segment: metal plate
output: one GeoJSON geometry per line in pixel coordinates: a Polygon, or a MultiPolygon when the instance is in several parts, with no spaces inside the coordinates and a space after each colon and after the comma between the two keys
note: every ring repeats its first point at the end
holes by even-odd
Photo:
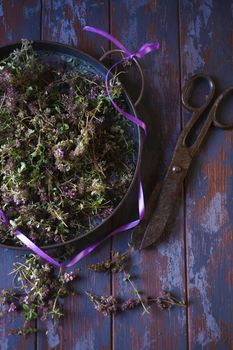
{"type": "MultiPolygon", "coordinates": [[[[69,69],[78,70],[90,74],[98,74],[103,80],[108,69],[101,63],[87,54],[77,49],[75,49],[69,46],[58,43],[43,41],[33,41],[33,49],[38,52],[39,56],[44,62],[48,61],[56,66],[65,62],[69,69]],[[79,65],[75,65],[77,61],[79,65]]],[[[59,243],[43,246],[41,248],[47,249],[60,247],[72,243],[79,243],[80,249],[85,246],[104,238],[108,234],[111,227],[110,223],[115,214],[123,204],[130,193],[134,184],[139,165],[139,161],[141,154],[141,140],[139,127],[132,123],[130,125],[130,134],[135,145],[135,154],[133,155],[135,159],[135,168],[131,183],[127,191],[110,216],[104,219],[91,230],[88,232],[71,239],[63,243],[59,243]]],[[[21,47],[21,43],[19,43],[6,46],[0,48],[0,59],[6,57],[15,49],[21,47]]],[[[136,112],[132,103],[126,91],[124,90],[125,101],[128,108],[128,112],[136,117],[136,112]]],[[[0,246],[16,249],[24,250],[27,248],[18,246],[8,245],[0,243],[0,246]]]]}

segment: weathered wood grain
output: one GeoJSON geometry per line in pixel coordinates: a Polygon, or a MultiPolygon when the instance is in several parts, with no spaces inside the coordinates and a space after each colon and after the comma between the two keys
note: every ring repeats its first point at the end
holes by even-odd
{"type": "Polygon", "coordinates": [[[46,1],[42,0],[42,38],[63,43],[68,44],[81,49],[95,57],[98,58],[103,54],[103,51],[108,49],[108,43],[99,36],[85,32],[82,28],[86,25],[96,26],[108,31],[109,25],[108,0],[82,0],[78,1],[70,0],[58,0],[60,1],[50,0],[46,1]]]}
{"type": "MultiPolygon", "coordinates": [[[[44,333],[38,337],[37,348],[41,350],[50,349],[72,349],[85,350],[89,349],[102,350],[106,350],[111,348],[111,328],[110,319],[106,318],[94,310],[93,304],[89,301],[84,293],[86,289],[100,295],[109,295],[111,290],[110,277],[108,274],[97,274],[88,272],[88,266],[93,263],[109,257],[110,251],[110,244],[109,242],[100,248],[79,263],[77,268],[80,268],[80,278],[75,285],[78,292],[78,296],[66,299],[64,306],[65,312],[65,316],[61,323],[59,330],[54,335],[51,330],[47,339],[44,333]]],[[[108,31],[109,21],[108,12],[109,14],[108,1],[92,1],[94,0],[70,1],[58,0],[50,1],[43,1],[42,12],[42,39],[60,42],[71,45],[84,51],[98,58],[103,53],[103,49],[108,50],[108,42],[92,34],[83,31],[82,28],[86,25],[96,26],[108,31]]]]}
{"type": "MultiPolygon", "coordinates": [[[[139,115],[148,125],[149,134],[146,142],[142,164],[143,170],[143,181],[146,193],[150,192],[152,188],[162,177],[171,157],[180,128],[179,63],[178,26],[177,5],[176,1],[162,1],[158,2],[142,0],[138,1],[125,1],[118,2],[112,2],[111,17],[111,32],[133,52],[144,43],[158,40],[162,46],[158,53],[152,53],[141,60],[146,83],[146,89],[143,104],[139,110],[139,115]]],[[[186,310],[177,308],[168,312],[159,310],[153,305],[150,315],[141,316],[142,309],[131,313],[115,316],[113,324],[113,349],[172,349],[186,349],[186,310]]],[[[132,274],[135,278],[135,282],[139,289],[147,295],[157,296],[164,290],[170,290],[178,296],[185,296],[185,282],[183,236],[182,209],[179,218],[169,234],[158,247],[146,250],[141,253],[135,253],[132,260],[132,274]]],[[[135,296],[131,287],[122,280],[122,276],[113,276],[113,289],[115,294],[120,296],[124,299],[135,296]]],[[[127,245],[130,235],[122,234],[114,239],[113,248],[117,250],[127,249],[127,245]]],[[[129,84],[135,88],[136,81],[135,75],[128,80],[129,84]]],[[[129,206],[128,212],[132,211],[129,206]]]]}
{"type": "MultiPolygon", "coordinates": [[[[189,313],[189,349],[222,349],[226,350],[233,349],[233,328],[232,316],[233,312],[232,281],[231,273],[232,269],[233,231],[232,209],[233,191],[232,173],[233,168],[232,161],[233,153],[232,140],[232,131],[226,131],[212,128],[199,154],[196,158],[186,184],[186,225],[188,268],[188,282],[190,306],[189,313]]],[[[191,75],[198,72],[204,72],[213,76],[217,84],[217,93],[233,84],[232,73],[232,43],[233,1],[204,1],[181,1],[180,6],[181,55],[182,59],[182,80],[186,79],[191,75]]],[[[228,121],[233,112],[232,104],[228,106],[228,121]]],[[[184,111],[182,120],[187,121],[189,114],[184,111]]]]}
{"type": "MultiPolygon", "coordinates": [[[[23,0],[19,2],[15,1],[2,0],[0,3],[0,44],[1,46],[22,40],[20,38],[36,39],[40,38],[40,0],[23,0]]],[[[16,327],[23,327],[23,322],[21,317],[17,317],[12,314],[10,314],[5,318],[0,319],[0,350],[10,350],[14,349],[21,350],[33,350],[35,343],[35,336],[33,335],[26,338],[18,336],[9,335],[10,329],[16,327]]],[[[1,266],[0,273],[0,288],[12,288],[12,276],[8,274],[12,269],[14,260],[16,262],[18,252],[14,250],[4,249],[0,248],[0,255],[1,266]]]]}
{"type": "MultiPolygon", "coordinates": [[[[27,337],[10,335],[10,330],[16,328],[23,327],[23,317],[17,315],[13,313],[8,313],[10,314],[0,319],[0,350],[11,350],[15,349],[24,350],[33,350],[35,343],[35,335],[31,335],[27,337]]],[[[8,274],[12,271],[13,264],[17,259],[17,254],[15,250],[11,250],[3,248],[1,248],[0,253],[1,266],[0,273],[0,288],[7,288],[12,289],[13,285],[12,276],[8,274]]]]}
{"type": "Polygon", "coordinates": [[[24,0],[20,1],[8,0],[1,0],[0,3],[0,45],[4,45],[20,41],[21,39],[25,37],[29,39],[40,39],[40,0],[24,0]]]}
{"type": "MultiPolygon", "coordinates": [[[[120,314],[111,319],[102,317],[83,294],[86,289],[99,294],[108,294],[112,292],[124,300],[133,296],[133,291],[123,279],[123,275],[111,276],[88,272],[88,265],[109,257],[110,249],[125,251],[132,233],[123,233],[94,252],[80,263],[80,279],[75,285],[80,294],[65,301],[65,317],[57,331],[53,333],[51,323],[47,325],[49,332],[48,339],[44,333],[26,338],[7,336],[12,324],[19,327],[22,323],[21,318],[0,319],[0,350],[62,349],[73,350],[97,349],[184,350],[223,350],[233,349],[232,289],[233,281],[232,265],[233,235],[232,205],[233,197],[232,173],[233,143],[232,131],[223,131],[212,128],[204,145],[195,160],[186,182],[185,197],[185,206],[181,205],[177,219],[169,233],[157,247],[133,255],[130,270],[139,289],[147,295],[158,295],[163,289],[172,291],[179,297],[184,297],[187,286],[189,303],[189,310],[176,308],[168,312],[160,310],[153,306],[150,315],[141,316],[141,310],[120,314]]],[[[195,1],[113,0],[20,0],[0,0],[0,45],[18,41],[23,37],[56,41],[78,47],[96,57],[109,47],[106,40],[81,30],[84,25],[96,26],[111,32],[132,51],[138,49],[143,43],[158,40],[161,44],[161,51],[147,56],[141,60],[146,82],[146,89],[143,103],[138,110],[140,116],[148,125],[149,133],[143,155],[143,181],[147,197],[155,183],[159,184],[169,163],[181,125],[187,121],[190,114],[183,110],[181,121],[180,84],[192,74],[203,71],[216,78],[218,93],[233,83],[232,76],[233,1],[199,0],[195,1]]],[[[8,274],[17,253],[13,250],[1,249],[0,287],[11,287],[12,279],[8,274]]],[[[116,216],[112,224],[116,225],[136,216],[135,191],[116,216]]],[[[134,71],[127,79],[129,94],[135,97],[140,86],[134,71]]],[[[228,121],[233,107],[230,103],[224,115],[228,121]]]]}

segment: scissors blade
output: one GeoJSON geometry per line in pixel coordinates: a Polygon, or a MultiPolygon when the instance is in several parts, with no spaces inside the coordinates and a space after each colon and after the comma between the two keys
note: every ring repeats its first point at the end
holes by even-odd
{"type": "MultiPolygon", "coordinates": [[[[181,191],[183,182],[188,170],[192,159],[187,148],[185,147],[178,147],[175,151],[172,161],[167,172],[160,191],[157,201],[153,198],[148,199],[150,203],[155,202],[154,206],[150,204],[150,207],[146,214],[145,220],[134,230],[133,237],[133,243],[140,249],[144,249],[157,241],[163,233],[165,228],[173,214],[176,204],[178,200],[180,191],[181,191]]],[[[153,197],[154,190],[152,194],[153,197]]]]}

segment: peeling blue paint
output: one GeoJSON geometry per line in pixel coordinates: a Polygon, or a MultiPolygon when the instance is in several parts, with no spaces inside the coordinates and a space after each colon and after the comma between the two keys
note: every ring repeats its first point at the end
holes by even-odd
{"type": "Polygon", "coordinates": [[[89,7],[96,7],[103,6],[106,4],[103,2],[99,2],[99,1],[95,3],[89,5],[89,7]]]}
{"type": "Polygon", "coordinates": [[[71,44],[76,46],[77,44],[77,36],[75,30],[74,23],[67,19],[63,19],[62,21],[61,19],[61,29],[60,33],[59,40],[60,41],[64,43],[71,44]]]}
{"type": "Polygon", "coordinates": [[[51,320],[47,322],[48,338],[48,343],[50,348],[53,348],[60,344],[59,335],[55,332],[52,321],[51,320]]]}
{"type": "Polygon", "coordinates": [[[7,335],[5,324],[4,320],[2,319],[0,319],[0,349],[3,350],[7,350],[9,349],[8,345],[9,345],[8,339],[9,339],[7,335]]]}
{"type": "Polygon", "coordinates": [[[95,345],[94,342],[95,336],[94,332],[90,331],[88,331],[88,333],[83,336],[80,336],[78,341],[75,345],[74,349],[72,350],[86,350],[95,349],[95,345]]]}
{"type": "MultiPolygon", "coordinates": [[[[85,0],[80,1],[76,4],[70,0],[59,2],[54,2],[51,8],[48,6],[47,10],[51,11],[54,15],[54,23],[49,23],[50,29],[52,34],[52,38],[61,42],[75,46],[77,46],[78,42],[77,27],[77,21],[83,28],[86,24],[87,11],[86,2],[85,0]],[[71,14],[72,14],[70,18],[66,18],[64,13],[65,7],[69,7],[71,10],[71,14]],[[63,15],[60,14],[63,13],[63,15]],[[59,23],[59,25],[56,24],[59,23]]],[[[47,19],[46,17],[46,21],[50,21],[47,19]]]]}
{"type": "Polygon", "coordinates": [[[143,0],[133,1],[124,0],[124,3],[127,8],[128,18],[128,25],[127,27],[128,29],[122,40],[126,46],[127,48],[128,46],[129,50],[133,50],[137,49],[138,43],[138,35],[139,29],[142,24],[139,20],[139,16],[141,13],[142,8],[147,5],[151,1],[147,0],[143,0]]]}
{"type": "Polygon", "coordinates": [[[208,233],[212,234],[213,233],[218,233],[218,232],[223,226],[228,219],[228,213],[226,207],[227,200],[226,195],[225,193],[216,192],[208,206],[205,211],[204,211],[202,216],[200,222],[201,227],[208,233]]]}
{"type": "Polygon", "coordinates": [[[8,31],[7,34],[7,40],[10,42],[14,41],[13,40],[13,32],[12,31],[8,31]]]}
{"type": "Polygon", "coordinates": [[[163,243],[158,247],[159,251],[159,253],[167,258],[167,273],[164,275],[160,275],[160,280],[162,284],[162,289],[165,290],[174,290],[174,288],[182,289],[183,287],[183,267],[181,263],[181,259],[183,255],[181,241],[176,239],[175,239],[171,236],[170,241],[169,239],[169,244],[163,243]]]}
{"type": "Polygon", "coordinates": [[[86,16],[87,14],[86,1],[79,1],[79,5],[78,6],[76,5],[74,9],[75,11],[75,13],[82,27],[84,27],[86,24],[86,16]]]}
{"type": "Polygon", "coordinates": [[[28,6],[24,7],[24,15],[25,19],[30,19],[36,14],[40,11],[40,1],[38,1],[36,6],[34,6],[34,3],[32,6],[28,6]]]}
{"type": "Polygon", "coordinates": [[[204,23],[204,26],[207,27],[208,23],[211,13],[213,4],[212,5],[212,0],[206,0],[200,7],[200,11],[202,15],[204,23]]]}
{"type": "Polygon", "coordinates": [[[186,41],[184,47],[184,52],[186,56],[186,65],[188,73],[194,74],[198,70],[203,68],[205,64],[204,57],[203,59],[202,54],[203,46],[201,42],[204,40],[200,40],[201,36],[209,36],[209,38],[212,38],[212,31],[210,30],[211,26],[208,24],[212,9],[212,0],[206,0],[199,8],[197,13],[190,22],[189,25],[186,37],[186,41]]]}
{"type": "Polygon", "coordinates": [[[0,0],[0,17],[3,17],[4,16],[3,7],[3,0],[0,0]]]}
{"type": "Polygon", "coordinates": [[[204,61],[201,55],[201,53],[202,45],[197,42],[197,39],[200,27],[199,28],[200,23],[198,18],[196,21],[194,21],[190,22],[188,31],[187,36],[186,42],[184,46],[184,52],[186,56],[186,63],[187,71],[192,74],[194,74],[196,70],[197,70],[203,67],[205,62],[204,61]]]}
{"type": "Polygon", "coordinates": [[[219,327],[212,313],[211,306],[207,293],[207,291],[210,287],[207,281],[207,272],[204,266],[200,270],[200,272],[196,273],[195,278],[195,287],[199,290],[202,305],[206,324],[206,329],[202,329],[199,334],[197,340],[198,341],[200,345],[205,346],[210,343],[217,340],[221,337],[221,332],[219,327]]]}

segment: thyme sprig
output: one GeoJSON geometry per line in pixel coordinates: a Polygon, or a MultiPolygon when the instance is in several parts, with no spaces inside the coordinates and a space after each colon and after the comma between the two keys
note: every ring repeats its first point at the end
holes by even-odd
{"type": "Polygon", "coordinates": [[[143,316],[146,312],[148,314],[150,313],[150,309],[146,304],[141,295],[141,294],[137,288],[132,280],[131,274],[124,272],[124,276],[123,280],[128,282],[131,286],[133,290],[133,292],[136,296],[138,300],[138,303],[140,303],[143,309],[143,316]]]}
{"type": "Polygon", "coordinates": [[[97,311],[102,312],[104,316],[108,316],[118,311],[122,311],[131,310],[140,306],[143,308],[143,314],[150,314],[151,304],[155,303],[159,307],[162,309],[169,309],[174,306],[184,306],[186,305],[184,300],[179,300],[173,296],[170,292],[164,292],[163,295],[156,297],[144,297],[140,292],[136,286],[130,273],[126,272],[126,263],[130,257],[130,253],[135,248],[129,245],[129,250],[123,253],[117,252],[113,252],[111,259],[104,260],[100,262],[90,265],[89,269],[95,272],[112,272],[116,273],[123,272],[123,281],[128,282],[132,288],[133,292],[136,297],[132,298],[120,303],[119,299],[112,295],[106,296],[98,296],[87,291],[86,293],[89,298],[94,304],[97,311]],[[114,303],[114,308],[112,304],[112,303],[114,303]]]}
{"type": "Polygon", "coordinates": [[[93,304],[96,310],[101,313],[105,316],[109,316],[116,313],[123,312],[128,310],[132,310],[141,306],[142,306],[144,310],[143,314],[150,314],[151,304],[155,304],[159,307],[163,309],[169,309],[175,306],[180,306],[184,307],[186,305],[184,300],[179,300],[172,296],[170,292],[165,292],[163,296],[155,297],[142,297],[139,292],[135,292],[138,296],[135,298],[130,298],[123,302],[120,302],[120,299],[112,295],[104,296],[100,296],[92,293],[87,290],[85,293],[93,304]]]}
{"type": "Polygon", "coordinates": [[[98,296],[87,291],[86,290],[86,294],[93,303],[95,308],[98,312],[101,312],[104,316],[108,316],[112,314],[117,312],[118,308],[118,301],[116,297],[111,295],[109,296],[98,296]]]}
{"type": "Polygon", "coordinates": [[[15,286],[14,290],[4,289],[1,291],[0,298],[0,304],[4,311],[5,314],[14,312],[21,311],[24,317],[25,325],[23,328],[17,330],[13,330],[13,333],[22,334],[30,333],[29,329],[35,329],[27,325],[34,320],[39,319],[45,321],[51,319],[56,323],[63,315],[62,305],[61,300],[70,295],[75,295],[75,291],[72,286],[73,281],[75,281],[78,273],[59,271],[59,274],[52,266],[42,262],[39,257],[33,254],[22,257],[21,261],[14,263],[14,268],[12,272],[14,276],[14,282],[15,286]]]}
{"type": "Polygon", "coordinates": [[[122,254],[119,252],[112,252],[112,256],[111,259],[104,260],[104,261],[93,264],[92,263],[89,267],[88,266],[89,270],[96,272],[111,272],[115,273],[122,272],[125,268],[125,266],[130,256],[129,252],[128,251],[122,254]]]}

